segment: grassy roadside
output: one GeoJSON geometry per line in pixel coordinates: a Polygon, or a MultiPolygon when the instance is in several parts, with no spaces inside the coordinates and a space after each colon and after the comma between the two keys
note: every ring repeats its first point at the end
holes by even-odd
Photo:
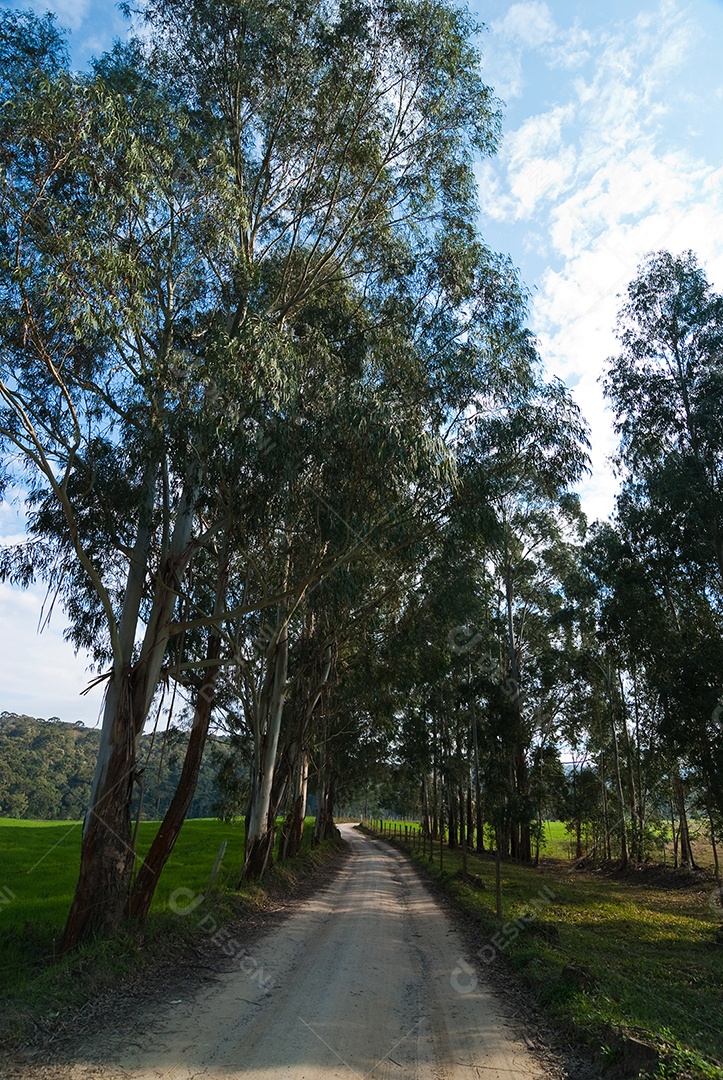
{"type": "MultiPolygon", "coordinates": [[[[1,822],[0,838],[0,1045],[8,1048],[61,1024],[64,1016],[123,986],[137,986],[187,967],[187,976],[209,959],[213,965],[216,952],[239,962],[249,956],[246,946],[264,925],[264,920],[284,902],[313,887],[339,855],[339,844],[328,843],[310,850],[312,819],[306,821],[304,850],[298,858],[274,866],[262,882],[236,888],[245,843],[243,825],[230,825],[214,820],[188,820],[159,882],[150,916],[143,928],[126,928],[112,941],[93,941],[57,963],[52,961],[53,941],[62,928],[72,895],[77,871],[79,830],[68,823],[1,822]],[[205,893],[221,842],[227,841],[227,852],[215,885],[202,904],[199,898],[205,893]]],[[[138,844],[141,854],[153,835],[154,824],[143,822],[138,844]]]]}
{"type": "Polygon", "coordinates": [[[473,925],[479,945],[475,959],[481,972],[489,965],[508,965],[533,994],[539,1005],[563,1033],[594,1054],[617,1080],[647,1070],[651,1076],[697,1080],[723,1080],[723,942],[719,918],[709,904],[715,883],[651,871],[624,877],[572,870],[570,865],[549,860],[538,868],[502,863],[503,926],[495,918],[494,861],[470,854],[467,871],[486,886],[463,882],[461,852],[445,849],[442,869],[436,844],[433,862],[400,840],[396,842],[426,874],[432,877],[473,925]],[[661,1062],[657,1067],[645,1044],[657,1050],[661,1062]]]}

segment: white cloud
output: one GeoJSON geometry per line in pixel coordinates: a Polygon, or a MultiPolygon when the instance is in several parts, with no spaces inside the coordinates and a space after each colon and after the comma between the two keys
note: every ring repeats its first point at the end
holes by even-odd
{"type": "Polygon", "coordinates": [[[520,97],[524,91],[523,61],[525,53],[538,52],[551,68],[571,69],[579,67],[588,61],[591,55],[592,35],[577,23],[563,30],[555,21],[548,4],[537,0],[511,4],[503,17],[491,23],[491,46],[485,55],[485,75],[503,100],[510,101],[520,97]]]}
{"type": "Polygon", "coordinates": [[[522,44],[535,42],[550,72],[543,105],[505,138],[499,158],[479,171],[487,192],[482,205],[502,224],[529,223],[530,238],[525,247],[542,254],[547,266],[535,284],[532,322],[549,372],[567,380],[592,427],[594,477],[582,487],[588,513],[608,514],[616,484],[605,462],[616,446],[598,378],[616,343],[612,332],[621,294],[646,252],[662,247],[678,250],[695,249],[714,283],[723,277],[723,170],[704,138],[692,149],[681,140],[684,129],[695,124],[694,109],[677,132],[668,120],[681,95],[687,101],[704,100],[695,65],[695,33],[689,9],[683,10],[671,0],[664,0],[627,23],[596,30],[577,26],[571,31],[555,30],[546,5],[514,5],[494,30],[516,36],[522,66],[518,82],[523,86],[525,71],[522,44]],[[523,8],[529,20],[529,34],[522,30],[523,8]],[[571,70],[586,61],[590,63],[584,72],[571,70]]]}
{"type": "Polygon", "coordinates": [[[540,0],[526,0],[528,1],[513,4],[502,19],[493,23],[492,28],[494,32],[513,41],[518,41],[526,48],[537,48],[556,37],[556,28],[548,5],[540,0]]]}
{"type": "Polygon", "coordinates": [[[538,0],[512,4],[503,18],[492,22],[490,28],[492,32],[489,47],[485,52],[484,74],[487,80],[493,85],[498,96],[508,102],[520,97],[524,89],[523,68],[522,59],[524,50],[538,49],[554,41],[558,32],[547,4],[538,0]]]}
{"type": "Polygon", "coordinates": [[[505,102],[509,102],[520,97],[523,91],[524,83],[522,72],[522,57],[520,48],[512,48],[504,41],[496,37],[488,48],[483,50],[483,75],[486,82],[494,88],[495,94],[505,102]]]}
{"type": "Polygon", "coordinates": [[[577,155],[574,146],[563,142],[562,127],[566,120],[570,118],[572,111],[569,107],[557,107],[546,113],[530,118],[511,136],[505,147],[510,181],[510,195],[517,204],[514,211],[514,217],[531,216],[539,200],[555,198],[567,187],[575,169],[577,155]]]}
{"type": "Polygon", "coordinates": [[[35,10],[39,12],[51,11],[55,13],[61,26],[77,31],[88,16],[90,8],[90,0],[37,0],[34,4],[35,10]]]}
{"type": "Polygon", "coordinates": [[[588,61],[592,54],[593,36],[590,32],[576,23],[569,29],[559,31],[555,40],[547,43],[545,55],[550,66],[554,68],[571,69],[580,67],[588,61]]]}

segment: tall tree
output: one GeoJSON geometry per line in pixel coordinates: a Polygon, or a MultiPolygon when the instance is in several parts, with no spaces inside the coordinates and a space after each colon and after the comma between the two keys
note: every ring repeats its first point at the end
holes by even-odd
{"type": "MultiPolygon", "coordinates": [[[[647,646],[645,672],[661,698],[666,739],[677,754],[687,752],[702,771],[712,803],[721,806],[721,733],[716,710],[722,694],[719,653],[723,627],[723,421],[720,404],[723,381],[723,298],[713,292],[692,251],[676,257],[664,251],[650,255],[631,284],[617,324],[622,351],[610,361],[605,388],[615,410],[624,483],[618,502],[618,519],[623,553],[652,600],[647,610],[658,611],[658,623],[641,627],[636,653],[647,646]]],[[[645,613],[628,615],[629,628],[645,622],[645,613]]]]}
{"type": "MultiPolygon", "coordinates": [[[[106,672],[103,738],[83,840],[80,877],[61,949],[116,928],[126,902],[133,861],[130,819],[136,748],[172,642],[199,629],[265,606],[277,613],[269,671],[269,763],[284,695],[288,618],[308,580],[292,581],[290,557],[281,544],[271,589],[231,608],[205,589],[206,610],[192,594],[190,571],[201,550],[254,550],[252,520],[264,519],[263,492],[273,492],[275,510],[289,484],[265,456],[269,429],[294,419],[286,405],[300,385],[314,333],[310,311],[319,295],[347,282],[381,331],[386,328],[388,442],[400,461],[409,453],[439,463],[438,423],[480,382],[474,354],[461,343],[483,324],[490,308],[488,258],[467,223],[474,217],[472,153],[493,149],[497,126],[493,98],[480,80],[469,18],[446,2],[341,5],[332,11],[322,4],[209,4],[194,0],[144,4],[145,36],[99,61],[89,76],[70,75],[61,39],[48,20],[6,14],[3,25],[1,372],[3,451],[19,455],[31,496],[31,547],[6,555],[4,571],[20,581],[41,573],[64,595],[76,644],[89,645],[106,672]],[[412,439],[393,414],[400,405],[417,415],[412,439]],[[403,313],[410,331],[396,339],[403,313]]],[[[371,392],[379,383],[372,363],[361,376],[371,392]]],[[[288,506],[275,517],[285,537],[288,506]]],[[[315,361],[323,370],[326,342],[315,361]]]]}
{"type": "Polygon", "coordinates": [[[663,250],[649,257],[629,286],[627,300],[620,312],[617,331],[622,350],[610,361],[604,388],[616,413],[616,429],[620,437],[619,462],[625,470],[625,498],[646,502],[650,513],[657,516],[656,532],[668,549],[706,569],[706,575],[718,594],[723,588],[723,417],[719,406],[723,389],[723,298],[713,292],[692,251],[676,257],[663,250]]]}

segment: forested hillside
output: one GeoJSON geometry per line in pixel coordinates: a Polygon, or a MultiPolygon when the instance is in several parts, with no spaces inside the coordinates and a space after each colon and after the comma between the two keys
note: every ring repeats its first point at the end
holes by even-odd
{"type": "MultiPolygon", "coordinates": [[[[85,727],[82,723],[68,724],[54,718],[44,719],[4,712],[0,716],[0,816],[31,819],[82,819],[86,812],[93,773],[100,743],[100,731],[85,727]]],[[[142,737],[139,758],[141,763],[144,793],[141,817],[155,820],[165,813],[176,786],[189,734],[171,726],[168,731],[142,737]]],[[[206,746],[195,794],[189,810],[189,817],[207,817],[217,814],[220,796],[216,776],[223,761],[228,755],[228,741],[212,737],[206,746]]],[[[134,814],[138,807],[140,787],[134,799],[134,814]]]]}

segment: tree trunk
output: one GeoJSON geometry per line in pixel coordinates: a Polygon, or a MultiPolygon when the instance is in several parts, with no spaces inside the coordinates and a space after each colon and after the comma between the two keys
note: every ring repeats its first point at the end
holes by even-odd
{"type": "Polygon", "coordinates": [[[631,852],[633,860],[639,864],[643,861],[643,834],[639,827],[639,822],[635,776],[633,749],[627,722],[627,712],[622,677],[619,673],[618,677],[621,703],[621,722],[626,754],[626,768],[628,783],[628,794],[630,802],[631,824],[631,852]]]}
{"type": "Polygon", "coordinates": [[[298,730],[292,746],[291,761],[291,805],[282,829],[281,844],[281,857],[293,857],[301,853],[307,801],[309,766],[309,736],[313,718],[330,675],[333,661],[333,646],[329,643],[324,649],[320,662],[321,666],[316,683],[303,704],[303,710],[298,723],[298,730]]]}
{"type": "Polygon", "coordinates": [[[300,748],[293,768],[290,808],[282,828],[280,851],[280,858],[293,858],[300,854],[302,849],[308,790],[309,758],[308,752],[304,748],[300,748]]]}
{"type": "Polygon", "coordinates": [[[335,799],[335,786],[332,780],[328,779],[320,784],[317,797],[318,801],[317,816],[313,836],[313,844],[317,845],[324,841],[338,838],[339,832],[334,823],[333,819],[335,799]]]}
{"type": "Polygon", "coordinates": [[[457,805],[456,794],[450,785],[449,790],[449,802],[448,806],[449,814],[449,827],[448,844],[451,849],[457,848],[457,805]]]}
{"type": "MultiPolygon", "coordinates": [[[[446,836],[446,832],[444,816],[444,791],[440,789],[439,818],[440,859],[440,870],[443,870],[444,860],[444,849],[446,836]]],[[[443,789],[443,785],[440,779],[440,788],[443,789]]]]}
{"type": "Polygon", "coordinates": [[[646,796],[646,789],[643,779],[642,754],[641,748],[639,706],[637,671],[633,668],[633,678],[635,734],[635,751],[637,786],[638,808],[638,833],[640,840],[642,856],[643,839],[645,835],[645,824],[647,815],[646,796]]]}
{"type": "Polygon", "coordinates": [[[280,617],[276,632],[272,643],[264,689],[261,696],[260,713],[255,719],[255,757],[252,781],[252,793],[247,828],[245,858],[241,881],[263,877],[271,858],[275,836],[275,823],[269,821],[273,787],[286,686],[288,659],[288,629],[285,611],[280,617]]]}
{"type": "Polygon", "coordinates": [[[603,823],[604,827],[603,846],[604,857],[609,861],[612,857],[608,800],[608,796],[606,783],[605,760],[604,752],[601,752],[600,765],[601,792],[603,812],[603,823]]]}
{"type": "Polygon", "coordinates": [[[495,843],[496,847],[495,854],[495,886],[496,916],[498,921],[502,922],[503,916],[501,882],[501,857],[499,831],[496,829],[496,834],[495,843]]]}
{"type": "Polygon", "coordinates": [[[485,849],[484,838],[484,822],[481,789],[480,767],[479,756],[478,735],[476,719],[476,711],[474,708],[474,697],[473,700],[473,714],[472,721],[475,791],[476,833],[476,849],[478,853],[483,853],[485,849]]]}
{"type": "Polygon", "coordinates": [[[106,711],[110,716],[110,723],[105,719],[101,755],[101,769],[97,771],[94,783],[94,797],[85,819],[83,834],[79,877],[67,921],[56,951],[59,956],[95,936],[111,936],[118,929],[123,917],[134,860],[132,844],[130,808],[135,774],[135,755],[134,722],[127,677],[120,688],[115,674],[107,691],[106,711]]]}
{"type": "Polygon", "coordinates": [[[437,839],[439,832],[439,815],[438,813],[440,804],[438,771],[437,760],[437,740],[436,723],[433,726],[433,741],[434,749],[432,783],[432,811],[431,836],[433,840],[437,839]]]}
{"type": "Polygon", "coordinates": [[[463,878],[466,882],[468,875],[468,838],[466,834],[465,811],[465,801],[464,792],[461,785],[458,790],[459,819],[460,833],[460,844],[462,852],[462,872],[463,878]]]}
{"type": "Polygon", "coordinates": [[[106,693],[101,741],[83,832],[79,877],[65,929],[56,949],[61,955],[95,936],[112,936],[122,921],[134,866],[130,810],[135,774],[137,746],[157,687],[170,634],[179,581],[192,557],[190,542],[201,469],[195,464],[180,501],[174,531],[157,585],[138,661],[131,664],[149,556],[153,499],[156,481],[150,466],[145,478],[145,500],[140,512],[136,541],[130,561],[118,633],[119,651],[114,657],[114,668],[106,693]]]}
{"type": "Polygon", "coordinates": [[[573,808],[573,814],[575,825],[575,836],[576,844],[575,857],[577,861],[582,858],[582,825],[579,812],[577,790],[577,765],[573,763],[572,782],[573,808]]]}
{"type": "Polygon", "coordinates": [[[422,829],[423,837],[431,836],[431,819],[429,803],[428,780],[426,771],[422,779],[422,804],[423,808],[422,829]]]}
{"type": "Polygon", "coordinates": [[[520,809],[516,821],[512,822],[511,846],[513,856],[520,861],[531,862],[531,832],[529,818],[524,816],[528,813],[528,801],[530,790],[529,770],[526,757],[528,741],[524,728],[522,709],[521,675],[518,642],[516,638],[514,624],[512,577],[510,565],[505,567],[505,593],[510,671],[510,688],[511,700],[515,714],[515,737],[513,753],[513,769],[512,786],[517,795],[517,804],[520,809]]]}
{"type": "Polygon", "coordinates": [[[213,697],[218,669],[214,669],[205,679],[195,708],[193,724],[178,785],[159,829],[148,853],[143,859],[128,899],[126,914],[128,918],[143,921],[147,917],[160,875],[174,848],[193,798],[199,774],[213,706],[213,697]]]}
{"type": "Polygon", "coordinates": [[[719,886],[721,885],[721,880],[719,859],[715,825],[712,801],[709,790],[706,793],[706,804],[709,821],[711,846],[714,860],[714,871],[716,880],[719,886]]]}
{"type": "Polygon", "coordinates": [[[627,869],[628,863],[628,846],[626,816],[618,744],[617,732],[615,722],[615,713],[613,693],[612,671],[609,666],[606,677],[607,681],[610,724],[612,736],[613,756],[615,770],[616,784],[620,809],[621,849],[621,861],[623,869],[627,869]]]}
{"type": "Polygon", "coordinates": [[[678,832],[676,827],[676,823],[674,807],[674,786],[671,782],[671,789],[670,810],[673,850],[674,860],[673,858],[674,869],[677,869],[679,865],[678,850],[678,832]]]}
{"type": "MultiPolygon", "coordinates": [[[[179,781],[162,823],[138,872],[128,900],[126,916],[142,922],[147,917],[161,872],[172,852],[185,820],[195,792],[211,719],[219,670],[218,661],[220,657],[221,641],[220,628],[214,624],[209,631],[206,653],[207,666],[196,702],[192,727],[179,781]]],[[[227,571],[225,565],[220,569],[215,598],[214,615],[219,615],[223,609],[227,583],[227,571]]]]}
{"type": "Polygon", "coordinates": [[[682,864],[687,865],[693,869],[697,869],[692,850],[689,831],[684,788],[678,765],[676,764],[673,779],[675,795],[677,803],[679,826],[680,860],[682,864]]]}

